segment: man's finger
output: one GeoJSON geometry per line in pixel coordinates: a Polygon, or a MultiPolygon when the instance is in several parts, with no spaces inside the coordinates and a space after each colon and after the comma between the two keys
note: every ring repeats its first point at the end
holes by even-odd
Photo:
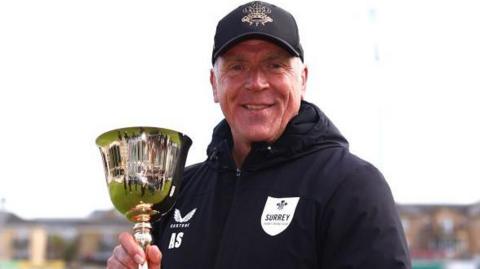
{"type": "Polygon", "coordinates": [[[128,255],[138,264],[143,264],[145,261],[145,254],[143,250],[134,239],[132,235],[126,232],[122,232],[119,236],[119,240],[122,246],[128,255]]]}
{"type": "Polygon", "coordinates": [[[118,260],[115,256],[111,256],[107,261],[107,269],[119,269],[128,268],[118,260]]]}
{"type": "MultiPolygon", "coordinates": [[[[112,262],[120,263],[123,266],[118,268],[138,268],[138,263],[136,263],[133,259],[125,250],[121,245],[119,245],[114,248],[112,260],[112,262]]],[[[117,268],[116,266],[112,268],[117,268]]]]}
{"type": "Polygon", "coordinates": [[[162,259],[162,255],[158,247],[154,245],[149,245],[151,246],[148,246],[146,251],[147,253],[147,258],[149,266],[149,269],[160,269],[161,259],[162,259]]]}

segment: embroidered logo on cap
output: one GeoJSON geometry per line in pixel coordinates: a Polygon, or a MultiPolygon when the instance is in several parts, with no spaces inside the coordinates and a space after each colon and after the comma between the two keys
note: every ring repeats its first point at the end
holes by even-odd
{"type": "Polygon", "coordinates": [[[264,25],[269,22],[273,22],[273,19],[266,14],[271,14],[271,9],[268,7],[261,4],[261,2],[254,2],[253,4],[243,9],[243,13],[247,14],[247,15],[243,17],[241,21],[247,23],[251,25],[255,24],[256,27],[260,24],[264,25]]]}

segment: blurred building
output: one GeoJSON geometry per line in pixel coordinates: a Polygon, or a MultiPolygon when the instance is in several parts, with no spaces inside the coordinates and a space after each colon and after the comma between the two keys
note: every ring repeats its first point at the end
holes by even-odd
{"type": "Polygon", "coordinates": [[[131,224],[122,216],[112,211],[95,211],[88,218],[78,219],[46,219],[24,220],[11,213],[0,211],[0,261],[22,261],[27,262],[33,266],[41,266],[47,263],[58,262],[71,264],[80,263],[105,264],[106,259],[110,256],[113,248],[118,242],[117,237],[120,232],[131,230],[131,224]]]}
{"type": "Polygon", "coordinates": [[[402,222],[406,235],[410,251],[413,259],[456,259],[480,257],[480,203],[469,205],[438,205],[398,205],[399,210],[402,222]]]}
{"type": "MultiPolygon", "coordinates": [[[[82,268],[82,264],[96,264],[101,268],[111,254],[113,249],[118,243],[117,237],[120,232],[131,230],[132,225],[122,216],[112,209],[107,211],[95,211],[89,217],[80,219],[46,219],[24,220],[13,214],[0,211],[0,268],[40,268],[45,269],[82,268]],[[10,261],[19,261],[28,262],[29,266],[5,266],[10,261]]],[[[420,260],[471,259],[480,256],[480,203],[469,205],[426,205],[404,204],[398,207],[408,243],[413,259],[420,260]]],[[[415,268],[438,268],[436,267],[423,267],[417,264],[415,268]]]]}

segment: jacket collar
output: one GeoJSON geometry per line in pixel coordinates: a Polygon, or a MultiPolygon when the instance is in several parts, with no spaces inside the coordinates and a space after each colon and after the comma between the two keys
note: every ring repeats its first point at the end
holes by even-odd
{"type": "MultiPolygon", "coordinates": [[[[255,170],[281,163],[324,148],[331,147],[341,147],[348,148],[348,142],[323,112],[315,105],[302,100],[299,112],[289,123],[280,138],[272,144],[264,142],[253,143],[251,152],[246,159],[242,170],[255,170]]],[[[222,120],[214,129],[211,142],[207,150],[207,154],[210,160],[225,168],[235,168],[231,153],[233,142],[230,128],[226,120],[222,120]]]]}

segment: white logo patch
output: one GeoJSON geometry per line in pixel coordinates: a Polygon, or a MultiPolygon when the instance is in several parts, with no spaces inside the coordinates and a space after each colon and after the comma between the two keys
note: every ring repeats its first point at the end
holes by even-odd
{"type": "Polygon", "coordinates": [[[293,218],[300,197],[278,198],[268,196],[261,218],[261,225],[264,231],[271,236],[277,235],[284,231],[290,224],[293,218]]]}

